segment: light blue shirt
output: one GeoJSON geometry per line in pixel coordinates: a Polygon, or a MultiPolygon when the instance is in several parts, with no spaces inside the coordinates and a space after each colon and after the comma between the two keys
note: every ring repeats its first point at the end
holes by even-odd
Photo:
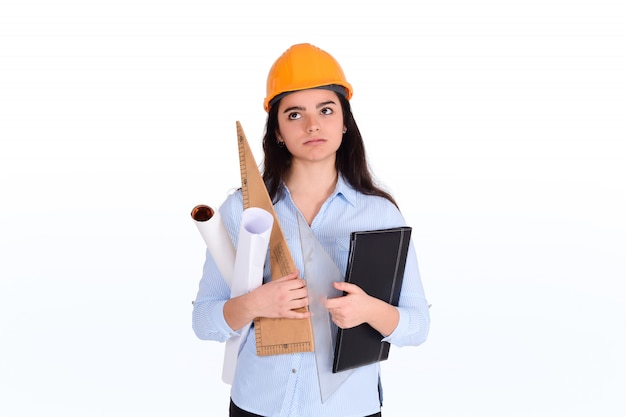
{"type": "MultiPolygon", "coordinates": [[[[251,329],[239,355],[231,396],[237,406],[252,413],[270,417],[363,417],[380,411],[379,386],[379,363],[367,365],[357,369],[325,403],[321,402],[314,352],[257,357],[253,328],[251,329]]],[[[354,190],[340,176],[335,190],[323,205],[311,225],[313,233],[340,270],[345,271],[348,257],[350,233],[354,231],[384,229],[406,225],[403,216],[391,202],[381,197],[365,195],[354,190]]],[[[426,340],[429,330],[430,318],[417,263],[414,247],[411,241],[398,307],[400,320],[392,334],[382,339],[396,346],[419,345],[426,340]]],[[[208,250],[207,255],[193,310],[193,330],[200,339],[222,341],[238,333],[229,327],[224,318],[223,307],[230,296],[230,289],[222,277],[208,250]]],[[[298,271],[303,274],[304,270],[297,217],[300,213],[286,188],[284,196],[274,207],[298,271]]],[[[237,191],[227,197],[220,209],[222,220],[236,247],[243,206],[241,191],[237,191]]],[[[264,282],[271,280],[269,262],[265,261],[264,282]]]]}

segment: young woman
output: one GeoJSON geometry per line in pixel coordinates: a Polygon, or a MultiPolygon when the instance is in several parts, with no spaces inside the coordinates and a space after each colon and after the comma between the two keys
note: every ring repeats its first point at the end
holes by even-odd
{"type": "MultiPolygon", "coordinates": [[[[307,318],[310,313],[295,310],[308,305],[306,281],[299,277],[299,271],[304,271],[297,217],[303,216],[313,233],[341,271],[346,270],[350,232],[404,226],[405,222],[392,196],[377,186],[369,170],[363,142],[349,103],[353,91],[337,61],[325,51],[309,44],[299,44],[291,47],[276,61],[269,72],[264,106],[268,114],[263,144],[264,154],[263,177],[298,270],[280,279],[271,281],[269,262],[265,264],[264,285],[242,296],[230,299],[230,290],[208,252],[193,312],[193,328],[198,338],[223,342],[256,317],[307,318]]],[[[310,352],[257,357],[254,334],[252,329],[242,346],[231,391],[230,416],[364,417],[381,415],[382,395],[379,363],[359,367],[325,402],[321,401],[314,353],[310,352]]],[[[411,243],[398,307],[370,296],[353,283],[335,282],[335,288],[347,295],[327,300],[325,304],[336,326],[347,329],[366,322],[381,334],[381,339],[397,346],[418,345],[426,341],[430,320],[414,249],[411,243]]],[[[220,215],[235,245],[243,208],[241,191],[228,196],[220,208],[220,215]]]]}

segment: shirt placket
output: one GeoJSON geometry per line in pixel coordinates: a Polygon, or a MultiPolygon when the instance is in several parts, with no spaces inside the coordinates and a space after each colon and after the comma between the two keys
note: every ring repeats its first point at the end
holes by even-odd
{"type": "Polygon", "coordinates": [[[300,403],[300,397],[298,393],[298,385],[300,374],[300,368],[302,355],[298,354],[294,354],[291,363],[291,368],[288,370],[289,374],[285,391],[285,397],[281,408],[280,417],[297,417],[300,403]]]}

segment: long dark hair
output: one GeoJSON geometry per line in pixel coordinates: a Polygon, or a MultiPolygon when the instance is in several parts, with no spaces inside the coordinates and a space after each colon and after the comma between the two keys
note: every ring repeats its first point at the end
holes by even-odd
{"type": "MultiPolygon", "coordinates": [[[[397,206],[395,199],[376,184],[367,162],[365,149],[362,137],[352,113],[349,101],[342,94],[337,94],[341,105],[346,132],[343,136],[342,143],[337,151],[335,165],[337,170],[353,188],[364,194],[384,197],[397,206]]],[[[282,197],[280,191],[284,174],[291,168],[292,156],[285,146],[278,146],[276,135],[278,128],[278,109],[280,101],[272,104],[268,114],[262,145],[264,150],[263,171],[263,178],[271,198],[274,203],[282,197]]]]}

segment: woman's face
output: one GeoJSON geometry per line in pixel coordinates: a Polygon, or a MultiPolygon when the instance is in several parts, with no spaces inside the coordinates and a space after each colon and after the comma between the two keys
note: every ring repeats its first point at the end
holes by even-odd
{"type": "Polygon", "coordinates": [[[278,130],[276,134],[279,141],[283,141],[293,158],[292,162],[303,161],[311,162],[324,161],[330,159],[334,160],[336,152],[342,141],[344,126],[342,110],[338,97],[335,92],[323,89],[309,89],[295,92],[287,95],[281,99],[278,109],[278,130]]]}

